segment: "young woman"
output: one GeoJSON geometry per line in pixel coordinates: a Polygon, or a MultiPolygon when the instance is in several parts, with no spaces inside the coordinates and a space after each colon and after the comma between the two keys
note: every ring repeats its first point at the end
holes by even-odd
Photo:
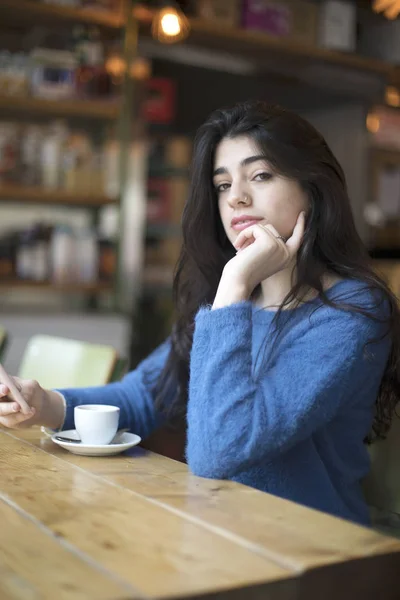
{"type": "Polygon", "coordinates": [[[368,257],[354,226],[343,171],[322,136],[307,121],[284,109],[256,102],[216,111],[200,129],[195,140],[191,190],[183,215],[183,245],[174,283],[177,317],[172,336],[120,382],[96,388],[45,391],[36,382],[15,380],[33,410],[27,418],[8,397],[6,385],[0,386],[0,423],[8,428],[39,423],[54,428],[73,428],[73,408],[79,404],[117,404],[121,410],[120,428],[129,427],[144,438],[164,423],[180,423],[187,427],[186,457],[191,470],[199,476],[234,480],[356,522],[368,523],[368,512],[359,484],[370,468],[365,440],[373,435],[385,436],[399,393],[399,313],[395,298],[370,268],[368,257]]]}

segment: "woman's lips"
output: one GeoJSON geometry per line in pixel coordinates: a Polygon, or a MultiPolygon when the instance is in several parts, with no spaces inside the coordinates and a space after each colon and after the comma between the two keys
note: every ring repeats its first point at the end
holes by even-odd
{"type": "Polygon", "coordinates": [[[248,219],[250,220],[245,220],[237,222],[231,225],[233,230],[240,232],[247,228],[247,227],[252,226],[260,222],[263,219],[248,219]]]}

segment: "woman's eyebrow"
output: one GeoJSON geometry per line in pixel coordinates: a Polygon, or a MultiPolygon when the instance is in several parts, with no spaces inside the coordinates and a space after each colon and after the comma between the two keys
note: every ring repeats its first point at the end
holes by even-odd
{"type": "MultiPolygon", "coordinates": [[[[255,155],[246,158],[241,161],[240,166],[247,166],[252,163],[255,162],[262,160],[266,160],[264,155],[255,155]]],[[[228,169],[225,167],[219,167],[214,171],[213,176],[215,176],[228,173],[228,169]]]]}

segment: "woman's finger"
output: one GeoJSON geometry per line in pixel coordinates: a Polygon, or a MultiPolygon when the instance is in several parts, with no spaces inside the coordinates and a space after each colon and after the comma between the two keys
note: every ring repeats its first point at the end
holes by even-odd
{"type": "Polygon", "coordinates": [[[31,414],[27,416],[21,412],[10,415],[4,417],[0,416],[0,424],[1,424],[8,428],[17,428],[21,424],[29,420],[33,417],[35,413],[35,411],[33,408],[31,414]]]}
{"type": "Polygon", "coordinates": [[[279,236],[278,232],[274,229],[272,225],[260,225],[259,224],[248,227],[239,234],[235,241],[234,246],[238,249],[243,248],[244,244],[250,245],[254,242],[257,237],[265,235],[265,232],[269,233],[268,228],[272,227],[276,233],[277,236],[279,236]]]}
{"type": "Polygon", "coordinates": [[[250,240],[251,240],[252,237],[254,242],[254,226],[251,226],[240,232],[234,243],[234,247],[237,249],[240,249],[244,243],[250,240]]]}
{"type": "Polygon", "coordinates": [[[5,384],[1,384],[0,382],[0,400],[2,397],[6,397],[9,393],[10,390],[9,389],[5,384]]]}
{"type": "Polygon", "coordinates": [[[237,253],[242,251],[253,244],[255,240],[253,236],[252,238],[246,240],[237,251],[237,253]]]}
{"type": "Polygon", "coordinates": [[[270,224],[266,224],[268,225],[263,226],[265,225],[261,226],[268,232],[276,239],[278,243],[284,244],[286,243],[283,237],[282,237],[274,226],[270,224]]]}
{"type": "Polygon", "coordinates": [[[290,252],[293,256],[299,249],[304,235],[305,227],[305,213],[303,210],[300,214],[298,218],[291,237],[287,240],[286,245],[289,249],[290,252]]]}
{"type": "MultiPolygon", "coordinates": [[[[6,396],[10,394],[10,390],[8,386],[5,384],[0,382],[0,398],[6,396]]],[[[18,391],[22,392],[22,386],[19,379],[15,377],[11,377],[11,379],[14,383],[14,384],[18,391]]]]}
{"type": "Polygon", "coordinates": [[[19,404],[13,401],[1,401],[0,404],[0,417],[3,417],[11,415],[19,412],[20,410],[19,404]]]}

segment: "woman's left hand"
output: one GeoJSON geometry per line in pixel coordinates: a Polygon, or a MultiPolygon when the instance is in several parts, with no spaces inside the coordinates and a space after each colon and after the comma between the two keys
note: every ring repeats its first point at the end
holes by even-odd
{"type": "Polygon", "coordinates": [[[257,285],[289,265],[295,257],[300,247],[303,238],[305,226],[305,213],[301,212],[298,218],[291,237],[285,242],[280,236],[276,229],[271,225],[258,225],[250,226],[240,233],[234,244],[237,250],[236,256],[227,263],[224,269],[223,278],[228,277],[231,283],[239,289],[244,290],[245,294],[249,297],[257,285]]]}

